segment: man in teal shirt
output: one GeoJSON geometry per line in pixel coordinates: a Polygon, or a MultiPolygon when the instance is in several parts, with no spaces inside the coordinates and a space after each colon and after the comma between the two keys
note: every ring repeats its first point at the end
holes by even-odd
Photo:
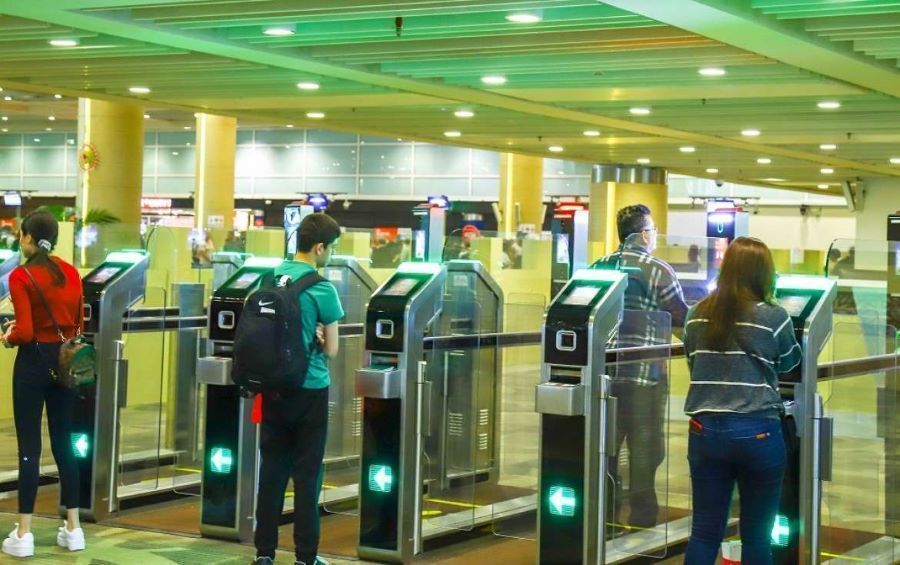
{"type": "MultiPolygon", "coordinates": [[[[308,370],[301,389],[263,394],[263,414],[260,432],[260,447],[261,461],[256,516],[255,544],[257,551],[256,564],[271,565],[274,561],[278,530],[288,479],[292,477],[294,484],[294,534],[296,565],[327,565],[326,561],[317,555],[319,539],[319,522],[318,499],[321,487],[322,465],[327,435],[329,371],[328,360],[338,354],[338,321],[345,316],[336,289],[331,282],[321,281],[299,295],[303,331],[296,338],[308,347],[308,370]]],[[[294,281],[325,266],[329,260],[340,236],[340,226],[331,218],[321,212],[305,217],[298,229],[298,251],[293,261],[286,261],[275,270],[276,280],[284,274],[294,281]]]]}

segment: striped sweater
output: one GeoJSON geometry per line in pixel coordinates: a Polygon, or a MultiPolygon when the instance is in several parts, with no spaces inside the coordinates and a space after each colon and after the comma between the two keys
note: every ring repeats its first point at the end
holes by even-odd
{"type": "Polygon", "coordinates": [[[801,349],[796,340],[790,317],[782,307],[763,303],[756,303],[738,323],[734,335],[728,340],[725,351],[714,351],[709,345],[706,335],[709,320],[697,316],[696,305],[689,310],[684,333],[684,344],[691,376],[691,382],[685,405],[685,413],[689,415],[701,413],[735,413],[761,417],[778,418],[781,400],[778,390],[778,375],[792,370],[801,361],[801,349]]]}

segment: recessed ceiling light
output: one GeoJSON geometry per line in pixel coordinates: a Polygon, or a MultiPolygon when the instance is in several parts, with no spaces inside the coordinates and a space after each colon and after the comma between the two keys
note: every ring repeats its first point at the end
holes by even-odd
{"type": "Polygon", "coordinates": [[[506,20],[512,23],[524,24],[528,24],[540,22],[542,20],[542,16],[538,13],[532,12],[517,12],[506,15],[506,20]]]}
{"type": "Polygon", "coordinates": [[[640,164],[648,164],[650,163],[650,159],[645,157],[641,157],[636,159],[636,162],[640,164]]]}
{"type": "Polygon", "coordinates": [[[71,139],[67,139],[67,143],[70,145],[74,144],[75,142],[75,140],[70,138],[71,139]]]}
{"type": "Polygon", "coordinates": [[[725,69],[716,67],[707,67],[699,69],[698,73],[703,76],[708,76],[713,77],[724,76],[726,73],[725,69]]]}
{"type": "Polygon", "coordinates": [[[134,94],[147,94],[151,92],[150,88],[143,86],[131,86],[133,87],[129,87],[129,92],[133,93],[134,94]]]}
{"type": "Polygon", "coordinates": [[[696,151],[695,147],[691,146],[683,146],[679,148],[679,151],[683,153],[693,153],[696,151]]]}
{"type": "Polygon", "coordinates": [[[507,81],[506,77],[502,75],[486,75],[481,77],[481,82],[488,85],[504,85],[507,81]]]}
{"type": "Polygon", "coordinates": [[[770,158],[758,158],[757,161],[758,164],[771,164],[771,162],[772,162],[770,158]]]}
{"type": "Polygon", "coordinates": [[[471,118],[475,115],[473,111],[469,110],[458,110],[454,112],[454,115],[459,118],[471,118]]]}
{"type": "Polygon", "coordinates": [[[564,148],[561,146],[555,145],[553,145],[548,147],[549,152],[559,153],[563,152],[564,148]]]}
{"type": "Polygon", "coordinates": [[[761,179],[764,181],[769,182],[785,182],[786,179],[781,178],[770,177],[768,178],[761,179]]]}
{"type": "Polygon", "coordinates": [[[325,118],[325,113],[323,112],[307,112],[305,117],[312,119],[321,119],[325,118]]]}
{"type": "Polygon", "coordinates": [[[708,168],[704,170],[706,171],[706,173],[712,174],[716,174],[720,171],[716,168],[708,168]]]}
{"type": "Polygon", "coordinates": [[[71,38],[61,38],[57,39],[48,40],[50,45],[56,47],[73,47],[79,45],[79,40],[71,38]]]}
{"type": "Polygon", "coordinates": [[[314,91],[320,89],[320,84],[316,82],[312,81],[302,81],[297,83],[297,87],[302,90],[309,91],[314,91]]]}
{"type": "Polygon", "coordinates": [[[841,107],[841,103],[837,101],[822,101],[817,104],[818,108],[823,109],[831,110],[835,109],[839,109],[841,107]]]}
{"type": "Polygon", "coordinates": [[[191,126],[183,126],[183,129],[186,130],[190,130],[191,128],[191,126]]]}
{"type": "Polygon", "coordinates": [[[144,114],[143,116],[145,119],[149,119],[151,116],[148,114],[144,114]]]}
{"type": "Polygon", "coordinates": [[[13,100],[12,97],[7,95],[8,96],[4,96],[4,100],[7,101],[11,101],[13,100]]]}
{"type": "Polygon", "coordinates": [[[836,144],[820,144],[819,148],[822,150],[826,150],[826,151],[838,149],[836,144]]]}
{"type": "Polygon", "coordinates": [[[900,164],[900,157],[894,157],[890,158],[890,163],[893,164],[900,164]]]}
{"type": "Polygon", "coordinates": [[[173,151],[170,153],[174,156],[178,156],[179,154],[179,152],[175,151],[173,151]]]}
{"type": "Polygon", "coordinates": [[[52,96],[56,99],[61,99],[64,97],[60,94],[55,94],[52,96]]]}
{"type": "Polygon", "coordinates": [[[829,188],[829,184],[825,183],[823,183],[817,185],[817,188],[822,189],[827,189],[829,188]]]}
{"type": "Polygon", "coordinates": [[[285,127],[288,128],[292,128],[295,126],[292,124],[286,124],[285,127]]]}
{"type": "Polygon", "coordinates": [[[760,130],[756,129],[745,129],[741,131],[741,135],[743,136],[750,137],[755,137],[760,135],[761,134],[760,130]]]}
{"type": "Polygon", "coordinates": [[[821,174],[832,174],[834,173],[834,169],[832,168],[821,168],[820,171],[821,174]]]}
{"type": "Polygon", "coordinates": [[[1,120],[5,122],[9,120],[8,116],[2,116],[0,119],[1,120]]]}
{"type": "Polygon", "coordinates": [[[2,86],[1,88],[0,86],[0,92],[4,91],[3,90],[2,86]]]}
{"type": "Polygon", "coordinates": [[[452,130],[443,132],[443,136],[450,138],[457,138],[461,136],[461,132],[455,130],[452,130]]]}
{"type": "Polygon", "coordinates": [[[5,133],[9,131],[8,128],[4,128],[0,129],[3,133],[5,133]]]}
{"type": "Polygon", "coordinates": [[[600,132],[596,130],[585,130],[583,133],[584,136],[591,137],[596,137],[600,136],[600,132]]]}
{"type": "Polygon", "coordinates": [[[51,116],[53,115],[49,116],[48,115],[48,120],[50,121],[54,121],[56,120],[55,116],[51,116]]]}
{"type": "Polygon", "coordinates": [[[280,24],[282,25],[275,25],[267,27],[263,29],[263,34],[268,36],[279,37],[291,36],[295,34],[295,25],[280,24]]]}
{"type": "Polygon", "coordinates": [[[33,138],[33,140],[35,143],[39,143],[41,141],[40,138],[33,138]]]}
{"type": "Polygon", "coordinates": [[[45,131],[49,131],[47,132],[53,131],[53,128],[49,127],[45,128],[45,131]]]}
{"type": "Polygon", "coordinates": [[[643,116],[644,115],[649,115],[651,112],[650,108],[644,107],[631,107],[629,110],[630,114],[637,115],[643,116]]]}

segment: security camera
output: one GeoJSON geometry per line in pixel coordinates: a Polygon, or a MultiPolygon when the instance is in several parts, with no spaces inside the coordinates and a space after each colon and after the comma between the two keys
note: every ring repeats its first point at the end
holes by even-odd
{"type": "Polygon", "coordinates": [[[716,179],[715,181],[715,185],[718,187],[722,187],[724,185],[724,181],[720,179],[716,179]]]}

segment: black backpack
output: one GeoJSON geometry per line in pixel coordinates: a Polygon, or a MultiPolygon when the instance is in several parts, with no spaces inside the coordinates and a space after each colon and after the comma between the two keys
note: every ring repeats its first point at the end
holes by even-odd
{"type": "Polygon", "coordinates": [[[312,344],[302,343],[302,322],[299,295],[325,279],[315,272],[303,276],[294,282],[283,283],[289,277],[281,276],[277,282],[274,277],[266,277],[260,288],[247,298],[236,329],[234,341],[232,379],[235,384],[252,393],[268,391],[281,391],[301,388],[306,379],[310,350],[317,345],[314,339],[312,344]]]}

